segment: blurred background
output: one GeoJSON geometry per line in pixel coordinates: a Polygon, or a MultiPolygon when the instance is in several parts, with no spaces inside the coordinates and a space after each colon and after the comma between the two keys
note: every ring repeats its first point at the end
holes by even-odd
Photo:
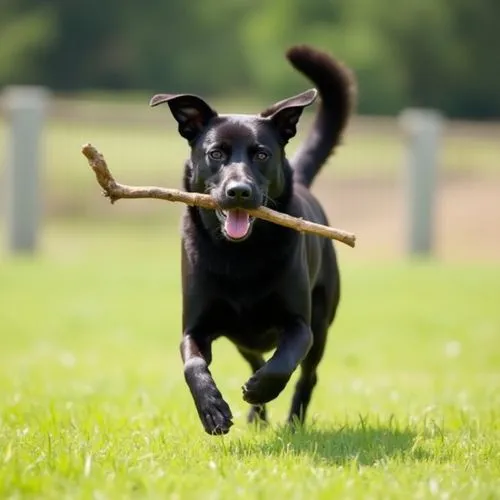
{"type": "MultiPolygon", "coordinates": [[[[149,108],[149,100],[155,93],[186,92],[201,94],[218,112],[258,112],[270,104],[313,86],[288,64],[284,53],[291,44],[308,43],[328,52],[353,69],[358,85],[358,103],[341,145],[312,187],[327,210],[331,225],[357,234],[356,248],[337,243],[343,283],[343,297],[321,372],[311,417],[334,429],[351,424],[350,445],[339,456],[358,457],[360,442],[370,454],[385,442],[401,443],[397,430],[408,422],[439,423],[443,414],[455,429],[471,424],[449,441],[463,450],[464,480],[477,487],[470,464],[487,464],[486,450],[495,450],[490,437],[477,431],[487,421],[497,430],[500,394],[500,0],[183,0],[0,0],[0,395],[0,449],[7,449],[0,473],[0,495],[14,473],[26,475],[26,491],[33,495],[31,475],[66,485],[54,472],[51,449],[58,450],[65,476],[69,447],[76,470],[81,471],[83,443],[92,438],[96,452],[113,440],[121,446],[145,423],[163,429],[178,449],[187,449],[202,432],[183,375],[178,346],[181,334],[180,225],[181,205],[157,200],[121,200],[112,206],[104,197],[80,149],[88,141],[102,152],[119,183],[180,187],[187,148],[167,107],[149,108]],[[366,435],[358,430],[358,415],[372,415],[375,423],[366,435]],[[93,434],[96,421],[123,434],[93,434]],[[32,446],[24,445],[25,426],[35,438],[32,446]],[[66,444],[69,433],[74,433],[74,445],[66,444]]],[[[241,436],[247,405],[240,396],[249,368],[223,339],[214,346],[213,373],[236,418],[235,437],[241,436]]],[[[439,453],[442,434],[429,427],[427,450],[451,476],[457,472],[455,451],[439,453]]],[[[317,105],[306,110],[288,150],[292,153],[308,133],[317,105]]],[[[284,419],[294,385],[290,383],[282,397],[272,404],[272,422],[284,419]]],[[[428,457],[414,438],[407,439],[408,456],[428,457]]],[[[386,475],[385,452],[376,456],[375,467],[386,475]]],[[[425,459],[422,466],[435,474],[433,464],[425,459]]],[[[124,457],[125,481],[131,472],[124,457]]],[[[392,452],[400,463],[399,443],[392,452]]],[[[114,473],[102,472],[114,485],[114,473]]]]}
{"type": "MultiPolygon", "coordinates": [[[[82,221],[94,225],[126,223],[153,224],[172,229],[177,239],[179,207],[153,201],[123,201],[112,207],[103,199],[80,151],[81,144],[91,142],[103,152],[117,178],[123,182],[179,187],[188,145],[176,134],[176,125],[167,108],[149,109],[148,100],[156,92],[195,92],[205,97],[221,112],[257,112],[270,103],[312,86],[289,66],[283,54],[292,43],[310,43],[344,61],[355,73],[358,84],[358,104],[342,145],[313,188],[327,206],[333,225],[357,233],[359,243],[355,258],[392,258],[406,255],[410,245],[410,192],[408,168],[411,142],[399,118],[407,107],[432,108],[443,116],[434,151],[435,170],[431,192],[428,253],[440,258],[500,259],[500,120],[500,61],[498,57],[500,4],[497,0],[411,0],[398,4],[386,1],[352,0],[202,1],[152,0],[146,5],[130,1],[4,0],[0,6],[0,88],[4,89],[0,118],[0,196],[7,201],[13,189],[8,170],[15,118],[7,95],[9,85],[42,86],[49,92],[40,119],[41,134],[37,148],[39,240],[54,221],[82,221]]],[[[289,148],[292,152],[308,130],[314,108],[305,113],[298,136],[289,148]]],[[[26,145],[21,125],[17,140],[26,145]]],[[[2,214],[9,210],[2,201],[2,214]]]]}
{"type": "MultiPolygon", "coordinates": [[[[0,119],[0,196],[6,201],[13,190],[8,171],[14,120],[7,95],[9,85],[42,85],[49,93],[40,119],[41,133],[37,155],[40,242],[55,221],[70,223],[84,220],[86,224],[156,224],[177,239],[179,207],[154,201],[123,201],[112,207],[101,196],[79,148],[89,141],[104,153],[117,179],[123,182],[179,187],[188,145],[176,134],[176,124],[166,108],[149,109],[148,100],[156,92],[195,92],[205,97],[221,112],[256,112],[277,100],[312,86],[289,66],[283,54],[292,43],[310,43],[344,61],[354,71],[358,84],[358,104],[342,144],[314,188],[328,208],[332,225],[357,233],[358,249],[348,252],[358,258],[393,258],[408,255],[410,227],[408,165],[412,146],[399,116],[409,107],[432,108],[443,116],[434,151],[435,174],[430,202],[430,255],[445,259],[500,259],[500,60],[498,56],[500,7],[498,0],[410,0],[397,4],[388,1],[352,0],[202,1],[152,0],[146,4],[124,0],[71,0],[4,0],[0,5],[0,87],[3,91],[0,119]]],[[[298,136],[289,148],[292,152],[307,132],[315,108],[305,112],[298,136]]],[[[9,210],[2,201],[2,214],[9,210]]]]}

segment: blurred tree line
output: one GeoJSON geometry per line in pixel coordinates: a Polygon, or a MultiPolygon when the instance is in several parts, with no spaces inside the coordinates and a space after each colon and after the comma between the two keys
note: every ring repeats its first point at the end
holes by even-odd
{"type": "Polygon", "coordinates": [[[359,112],[374,114],[393,114],[408,105],[437,107],[450,116],[481,118],[500,117],[500,0],[350,0],[154,0],[139,2],[126,0],[0,0],[0,85],[15,83],[45,84],[58,91],[99,89],[195,92],[205,95],[250,93],[263,98],[278,99],[289,93],[302,90],[307,83],[289,67],[283,56],[284,50],[293,43],[312,43],[342,59],[355,70],[359,87],[359,112]]]}

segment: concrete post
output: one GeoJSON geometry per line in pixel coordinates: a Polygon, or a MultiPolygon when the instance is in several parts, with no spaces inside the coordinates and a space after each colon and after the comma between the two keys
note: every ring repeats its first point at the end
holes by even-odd
{"type": "Polygon", "coordinates": [[[436,110],[418,109],[408,109],[403,111],[400,117],[400,123],[406,136],[405,169],[405,186],[407,205],[407,248],[410,255],[428,256],[433,253],[434,226],[434,211],[437,174],[437,163],[440,137],[442,128],[442,117],[436,110]]]}
{"type": "Polygon", "coordinates": [[[5,89],[3,96],[3,106],[7,113],[9,132],[7,143],[6,200],[6,223],[8,252],[13,253],[32,253],[36,252],[38,231],[41,208],[40,169],[42,154],[40,146],[40,141],[44,123],[45,113],[48,102],[48,93],[46,89],[41,87],[21,86],[12,86],[5,89]]]}

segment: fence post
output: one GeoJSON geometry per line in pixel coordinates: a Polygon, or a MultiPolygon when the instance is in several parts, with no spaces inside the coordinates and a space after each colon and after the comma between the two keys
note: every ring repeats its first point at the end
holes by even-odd
{"type": "Polygon", "coordinates": [[[434,210],[437,175],[437,161],[440,137],[443,122],[441,114],[435,110],[410,108],[403,111],[400,116],[400,123],[406,137],[405,166],[405,197],[407,201],[407,218],[405,227],[407,228],[407,249],[410,255],[428,256],[433,253],[434,227],[434,210]]]}
{"type": "Polygon", "coordinates": [[[40,145],[48,99],[48,92],[44,87],[30,86],[11,86],[6,88],[3,94],[3,105],[8,118],[9,134],[6,147],[7,151],[6,180],[6,223],[8,252],[13,253],[32,253],[36,252],[38,231],[41,208],[40,199],[41,195],[40,182],[40,167],[42,154],[40,145]]]}

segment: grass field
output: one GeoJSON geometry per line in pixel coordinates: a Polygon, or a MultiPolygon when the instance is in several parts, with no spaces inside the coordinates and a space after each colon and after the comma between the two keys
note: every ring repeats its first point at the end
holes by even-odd
{"type": "MultiPolygon", "coordinates": [[[[107,123],[105,116],[115,112],[85,106],[87,122],[52,118],[44,133],[43,180],[44,225],[40,251],[35,257],[8,258],[0,251],[0,498],[95,499],[149,498],[256,499],[350,498],[483,499],[500,498],[500,247],[498,189],[500,185],[498,125],[449,124],[440,157],[441,184],[437,217],[439,238],[435,261],[405,261],[401,252],[403,195],[400,184],[405,143],[396,126],[357,123],[316,187],[336,226],[356,232],[359,244],[354,250],[339,244],[344,296],[319,375],[306,428],[292,435],[283,425],[296,378],[269,408],[272,425],[267,429],[250,429],[245,422],[247,407],[240,395],[250,371],[229,343],[222,340],[216,344],[212,372],[236,419],[229,435],[218,439],[204,434],[183,376],[179,353],[180,305],[178,206],[147,201],[125,202],[111,206],[102,199],[79,148],[90,141],[104,153],[118,180],[134,184],[155,183],[178,187],[187,149],[167,112],[154,123],[120,119],[107,123]]],[[[0,119],[0,152],[7,144],[6,123],[0,119]]],[[[307,131],[307,115],[292,151],[307,131]]],[[[225,102],[222,111],[239,108],[225,102]]],[[[6,233],[0,222],[0,245],[6,233]]]]}
{"type": "Polygon", "coordinates": [[[227,437],[214,438],[204,434],[183,378],[178,349],[180,334],[179,248],[176,227],[151,224],[112,224],[109,220],[94,224],[73,221],[50,223],[44,233],[41,253],[35,258],[0,259],[0,498],[101,499],[145,498],[266,499],[396,498],[500,499],[500,264],[446,264],[435,262],[380,262],[358,259],[354,250],[339,247],[343,280],[343,299],[320,372],[307,427],[293,435],[282,427],[294,382],[270,407],[271,427],[265,430],[249,429],[245,422],[246,404],[242,401],[240,388],[249,375],[248,368],[226,341],[215,345],[213,375],[235,415],[235,424],[227,437]]]}

